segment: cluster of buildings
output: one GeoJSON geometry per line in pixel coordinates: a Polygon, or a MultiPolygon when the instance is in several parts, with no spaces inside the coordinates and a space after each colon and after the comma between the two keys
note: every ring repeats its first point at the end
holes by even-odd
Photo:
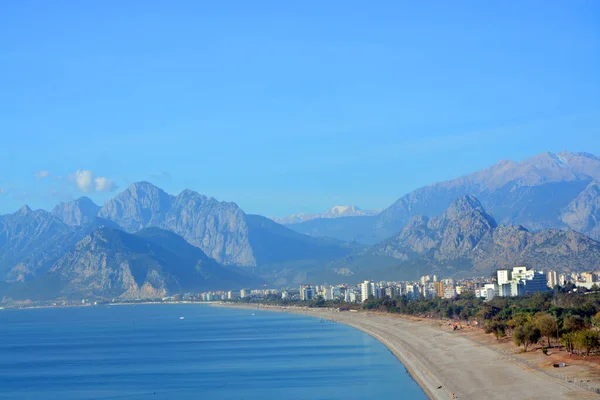
{"type": "Polygon", "coordinates": [[[309,301],[320,298],[326,301],[342,301],[348,303],[363,303],[368,299],[393,298],[399,296],[404,296],[408,298],[453,298],[465,292],[473,292],[476,296],[489,300],[499,296],[504,297],[520,296],[530,293],[548,291],[557,286],[563,286],[570,282],[576,286],[590,289],[593,285],[600,284],[600,272],[593,272],[559,274],[555,271],[543,272],[521,266],[510,269],[497,270],[493,277],[482,277],[459,280],[451,279],[438,279],[437,275],[424,275],[417,281],[409,281],[397,282],[385,281],[375,282],[368,279],[357,285],[303,285],[298,289],[261,289],[251,290],[206,292],[199,295],[197,300],[212,301],[231,300],[249,298],[264,299],[270,296],[274,296],[293,301],[309,301]]]}
{"type": "Polygon", "coordinates": [[[498,270],[495,278],[491,283],[487,283],[475,290],[475,296],[489,300],[497,296],[504,297],[511,297],[524,295],[528,293],[541,292],[552,290],[549,281],[548,283],[547,275],[540,271],[536,271],[532,269],[529,270],[525,267],[513,267],[515,268],[498,270]]]}
{"type": "Polygon", "coordinates": [[[584,287],[590,290],[595,284],[600,286],[600,272],[596,271],[597,272],[567,273],[559,274],[555,271],[549,271],[547,274],[548,286],[553,288],[557,286],[564,286],[569,283],[573,284],[577,287],[584,287]]]}

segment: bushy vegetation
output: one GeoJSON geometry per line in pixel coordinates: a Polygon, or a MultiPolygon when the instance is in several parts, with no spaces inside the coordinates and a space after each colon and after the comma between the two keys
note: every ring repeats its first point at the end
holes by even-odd
{"type": "Polygon", "coordinates": [[[364,309],[455,320],[483,328],[486,333],[493,334],[498,339],[509,336],[517,346],[522,346],[525,352],[533,345],[541,342],[545,348],[555,347],[563,345],[568,352],[588,355],[600,351],[600,292],[594,291],[583,293],[558,291],[539,293],[521,297],[501,298],[485,301],[475,297],[473,293],[465,293],[454,299],[435,298],[431,299],[408,299],[404,297],[376,299],[369,299],[363,305],[364,309]]]}

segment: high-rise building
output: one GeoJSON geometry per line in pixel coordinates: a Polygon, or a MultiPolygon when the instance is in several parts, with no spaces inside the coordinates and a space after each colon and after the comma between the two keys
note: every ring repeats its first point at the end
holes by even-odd
{"type": "Polygon", "coordinates": [[[559,282],[558,281],[558,276],[556,271],[552,270],[547,272],[547,285],[549,288],[553,288],[557,286],[559,282]]]}
{"type": "Polygon", "coordinates": [[[589,272],[583,272],[581,275],[583,281],[587,283],[591,283],[595,281],[595,275],[589,272]]]}
{"type": "Polygon", "coordinates": [[[395,287],[391,286],[386,288],[385,287],[384,295],[389,297],[393,299],[397,294],[397,291],[395,287]]]}
{"type": "Polygon", "coordinates": [[[407,297],[411,298],[415,298],[419,297],[419,289],[417,285],[411,284],[407,284],[406,287],[406,293],[407,297]]]}
{"type": "Polygon", "coordinates": [[[476,290],[475,292],[477,297],[481,297],[485,299],[486,300],[491,300],[498,294],[499,288],[498,284],[492,283],[490,284],[486,284],[482,287],[476,290]]]}
{"type": "Polygon", "coordinates": [[[511,270],[497,270],[497,278],[499,290],[499,295],[504,297],[515,296],[519,296],[528,293],[548,290],[547,277],[543,272],[533,270],[527,270],[527,267],[515,267],[511,270]]]}
{"type": "Polygon", "coordinates": [[[567,275],[563,273],[564,274],[560,274],[559,277],[558,281],[560,286],[565,286],[568,280],[568,276],[567,275]]]}
{"type": "Polygon", "coordinates": [[[312,300],[315,295],[315,291],[313,287],[309,285],[302,285],[300,288],[300,300],[303,301],[307,301],[312,300]]]}
{"type": "Polygon", "coordinates": [[[378,297],[377,296],[376,290],[376,286],[374,282],[367,280],[362,283],[361,284],[361,299],[363,303],[371,296],[374,298],[378,297]]]}
{"type": "Polygon", "coordinates": [[[544,272],[531,270],[531,274],[528,270],[528,275],[524,281],[525,287],[525,293],[530,293],[548,291],[549,289],[547,285],[547,280],[544,272]]]}
{"type": "Polygon", "coordinates": [[[250,295],[251,291],[248,289],[241,289],[240,293],[240,297],[243,298],[244,298],[250,295]]]}
{"type": "Polygon", "coordinates": [[[498,285],[502,285],[506,283],[510,280],[510,271],[508,270],[498,270],[497,273],[497,281],[498,285]]]}
{"type": "Polygon", "coordinates": [[[435,282],[433,282],[433,284],[435,291],[437,297],[444,297],[444,287],[443,282],[437,281],[435,282]]]}

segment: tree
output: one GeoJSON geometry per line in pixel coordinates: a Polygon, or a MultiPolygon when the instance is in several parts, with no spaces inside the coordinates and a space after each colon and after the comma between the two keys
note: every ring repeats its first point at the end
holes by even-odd
{"type": "Polygon", "coordinates": [[[540,330],[541,334],[547,338],[547,343],[549,348],[551,346],[550,341],[552,337],[558,337],[558,326],[557,321],[555,317],[549,314],[545,313],[539,313],[534,316],[534,323],[536,327],[540,330]]]}
{"type": "Polygon", "coordinates": [[[591,318],[591,322],[594,327],[599,328],[600,328],[600,311],[593,316],[591,318]]]}
{"type": "Polygon", "coordinates": [[[516,314],[514,314],[512,318],[507,322],[507,326],[510,330],[514,331],[518,326],[521,326],[525,324],[529,319],[527,315],[520,313],[516,314]]]}
{"type": "Polygon", "coordinates": [[[564,317],[563,322],[563,330],[566,332],[573,332],[581,330],[585,328],[585,321],[578,315],[568,315],[564,317]]]}
{"type": "Polygon", "coordinates": [[[569,353],[570,354],[572,354],[574,349],[574,340],[575,334],[574,332],[570,332],[568,333],[564,333],[561,338],[561,342],[565,348],[569,353]]]}
{"type": "Polygon", "coordinates": [[[585,350],[587,356],[591,351],[597,349],[600,345],[600,335],[597,331],[589,329],[585,329],[577,332],[574,338],[574,346],[580,350],[585,350]]]}
{"type": "Polygon", "coordinates": [[[493,320],[494,321],[488,321],[488,323],[486,323],[485,330],[486,333],[493,333],[497,340],[498,340],[502,337],[506,337],[506,329],[507,327],[505,323],[501,321],[497,321],[493,320]]]}
{"type": "Polygon", "coordinates": [[[513,340],[517,346],[524,345],[524,350],[526,353],[529,345],[537,343],[541,337],[541,332],[532,322],[527,322],[524,324],[516,327],[513,333],[513,340]]]}
{"type": "Polygon", "coordinates": [[[323,297],[323,296],[320,295],[315,298],[313,298],[312,302],[310,305],[310,307],[316,307],[314,308],[324,307],[325,305],[325,301],[323,297]]]}

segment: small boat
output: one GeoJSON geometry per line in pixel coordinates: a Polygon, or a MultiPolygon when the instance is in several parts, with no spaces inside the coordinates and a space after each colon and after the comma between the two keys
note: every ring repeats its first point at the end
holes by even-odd
{"type": "Polygon", "coordinates": [[[182,316],[178,319],[183,320],[186,318],[182,316]]]}

